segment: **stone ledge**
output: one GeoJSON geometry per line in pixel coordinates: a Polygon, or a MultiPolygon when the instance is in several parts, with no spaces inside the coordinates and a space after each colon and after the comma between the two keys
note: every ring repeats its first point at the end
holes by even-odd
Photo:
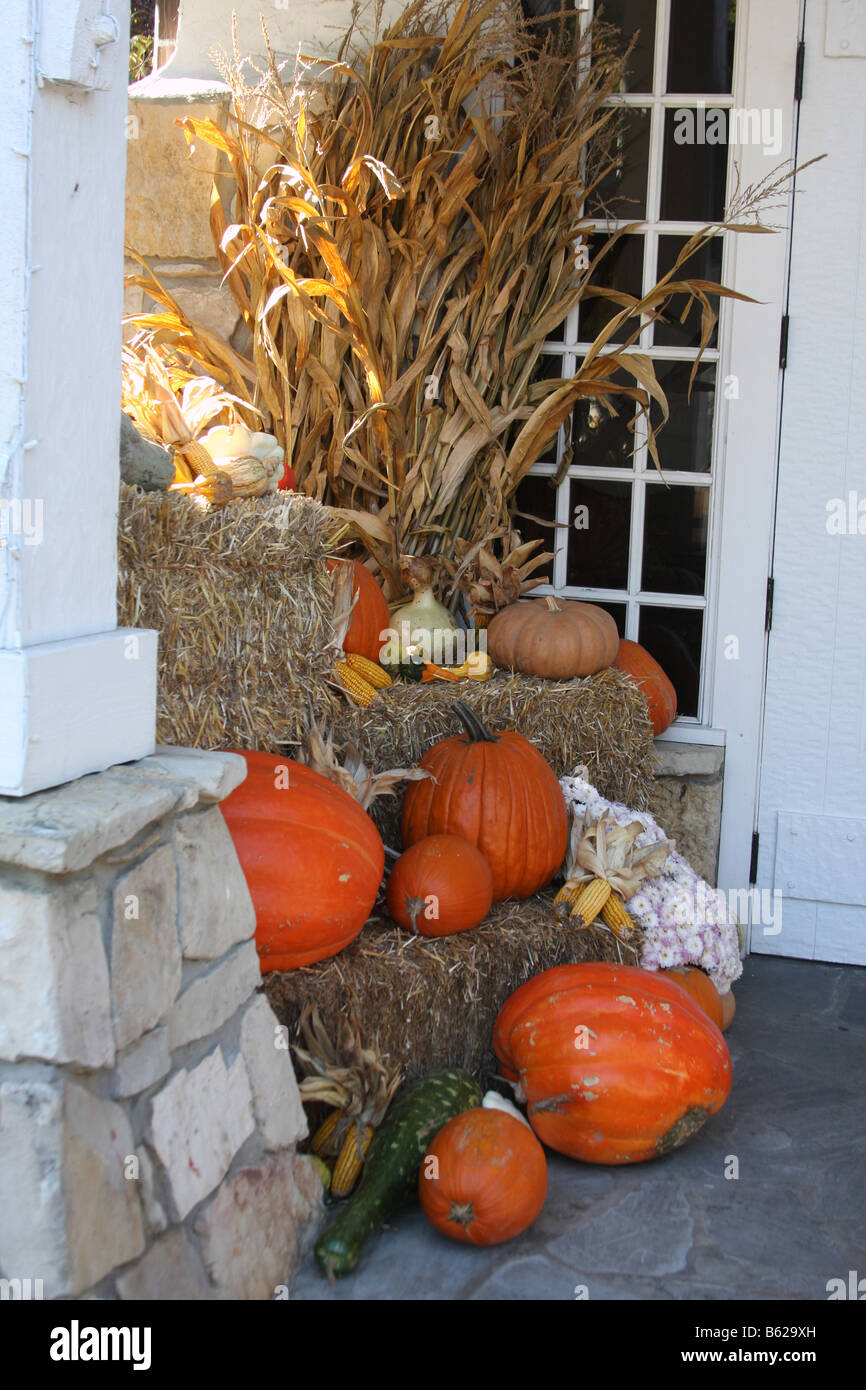
{"type": "Polygon", "coordinates": [[[171,812],[220,801],[245,779],[246,765],[241,755],[165,746],[139,761],[119,765],[25,797],[0,797],[0,862],[54,875],[86,869],[99,857],[127,843],[148,826],[171,812]]]}
{"type": "Polygon", "coordinates": [[[655,777],[699,777],[714,778],[720,774],[724,764],[725,750],[723,746],[681,742],[660,738],[655,740],[653,749],[658,765],[655,771],[655,777]]]}
{"type": "Polygon", "coordinates": [[[130,85],[128,90],[131,103],[142,100],[173,103],[186,101],[190,103],[203,102],[211,103],[222,98],[227,105],[232,95],[229,86],[218,78],[168,77],[158,71],[130,85]]]}

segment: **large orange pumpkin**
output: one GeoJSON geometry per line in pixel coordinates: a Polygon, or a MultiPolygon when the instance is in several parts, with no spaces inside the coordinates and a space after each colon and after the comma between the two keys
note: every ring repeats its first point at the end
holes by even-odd
{"type": "Polygon", "coordinates": [[[380,634],[390,626],[389,609],[383,592],[378,582],[366,567],[359,562],[330,558],[325,562],[331,573],[337,565],[352,563],[354,570],[354,592],[358,595],[346,635],[343,642],[343,650],[347,653],[356,653],[374,661],[379,662],[382,639],[380,634]]]}
{"type": "Polygon", "coordinates": [[[590,675],[611,664],[616,656],[619,639],[616,623],[606,611],[591,603],[548,598],[520,600],[502,609],[490,621],[487,631],[487,652],[494,665],[542,677],[565,679],[590,675]]]}
{"type": "Polygon", "coordinates": [[[428,1150],[419,1173],[419,1197],[424,1213],[437,1230],[457,1241],[488,1247],[512,1239],[530,1226],[542,1211],[547,1191],[547,1164],[543,1149],[531,1130],[520,1120],[500,1110],[476,1108],[454,1117],[440,1129],[428,1150]]]}
{"type": "Polygon", "coordinates": [[[443,739],[425,753],[419,764],[434,776],[408,784],[402,814],[402,842],[407,848],[428,835],[456,835],[476,845],[492,869],[494,901],[529,897],[549,882],[561,866],[567,847],[568,813],[558,779],[540,752],[518,732],[490,735],[473,711],[461,700],[452,704],[467,733],[443,739]]]}
{"type": "Polygon", "coordinates": [[[621,639],[618,652],[612,664],[631,678],[642,690],[647,701],[649,714],[655,737],[665,731],[677,715],[677,696],[674,686],[663,669],[644,647],[633,641],[621,639]]]}
{"type": "Polygon", "coordinates": [[[661,972],[665,977],[673,980],[683,988],[704,1010],[720,1030],[724,1031],[730,1026],[734,1013],[733,995],[730,991],[725,995],[721,995],[710,977],[698,967],[687,965],[671,967],[661,972]]]}
{"type": "Polygon", "coordinates": [[[489,912],[492,903],[493,883],[490,867],[481,852],[471,843],[454,835],[432,835],[419,840],[404,852],[395,863],[387,884],[387,902],[390,913],[399,924],[429,937],[450,935],[477,926],[489,912]]]}
{"type": "Polygon", "coordinates": [[[720,1031],[684,989],[657,973],[606,962],[555,967],[525,983],[506,1002],[495,1027],[494,1046],[504,1068],[518,1079],[527,1101],[527,1116],[540,1139],[550,1147],[580,1161],[610,1164],[634,1163],[662,1155],[684,1143],[723,1105],[731,1086],[731,1058],[720,1031]]]}
{"type": "Polygon", "coordinates": [[[370,817],[350,795],[307,766],[259,752],[246,752],[248,778],[220,805],[247,881],[256,913],[256,945],[262,971],[295,969],[334,955],[358,935],[372,910],[384,870],[384,850],[380,834],[370,817]]]}

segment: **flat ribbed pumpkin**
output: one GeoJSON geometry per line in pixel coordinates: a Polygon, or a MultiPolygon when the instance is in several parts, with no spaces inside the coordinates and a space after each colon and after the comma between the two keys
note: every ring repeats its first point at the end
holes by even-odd
{"type": "Polygon", "coordinates": [[[473,711],[461,700],[452,704],[467,733],[443,739],[426,752],[418,764],[434,776],[408,784],[402,813],[402,836],[405,849],[429,835],[456,835],[477,846],[492,869],[494,901],[529,897],[549,882],[561,866],[567,846],[568,813],[558,779],[540,752],[518,732],[490,735],[473,711]]]}
{"type": "Polygon", "coordinates": [[[517,1078],[527,1101],[527,1116],[540,1139],[550,1147],[580,1161],[610,1164],[634,1163],[660,1156],[685,1143],[725,1102],[731,1086],[731,1056],[718,1028],[684,989],[657,973],[608,963],[557,966],[525,983],[506,1001],[494,1029],[494,1046],[505,1073],[517,1078]]]}
{"type": "Polygon", "coordinates": [[[542,1211],[547,1191],[547,1164],[543,1149],[527,1125],[501,1110],[474,1108],[452,1118],[438,1131],[420,1167],[418,1186],[420,1202],[425,1215],[438,1231],[459,1242],[488,1247],[510,1240],[528,1228],[542,1211]]]}
{"type": "Polygon", "coordinates": [[[642,690],[647,701],[649,715],[655,736],[665,731],[677,715],[677,696],[674,686],[663,669],[643,646],[627,639],[622,639],[619,644],[619,650],[612,664],[631,678],[642,690]]]}
{"type": "Polygon", "coordinates": [[[492,618],[487,629],[487,652],[496,666],[546,678],[565,679],[590,675],[610,665],[617,654],[619,636],[615,621],[606,611],[593,604],[547,597],[539,599],[521,600],[504,608],[492,618]]]}
{"type": "Polygon", "coordinates": [[[326,561],[327,569],[332,572],[337,565],[352,563],[354,570],[354,584],[353,593],[358,595],[343,643],[343,650],[347,653],[356,653],[378,663],[382,641],[380,634],[390,626],[389,610],[383,591],[375,578],[365,566],[357,561],[350,561],[332,557],[326,561]]]}
{"type": "Polygon", "coordinates": [[[372,910],[384,870],[384,847],[372,819],[350,795],[307,766],[260,752],[243,752],[248,768],[247,778],[220,806],[248,884],[256,914],[256,944],[262,971],[295,969],[334,955],[358,935],[372,910]]]}

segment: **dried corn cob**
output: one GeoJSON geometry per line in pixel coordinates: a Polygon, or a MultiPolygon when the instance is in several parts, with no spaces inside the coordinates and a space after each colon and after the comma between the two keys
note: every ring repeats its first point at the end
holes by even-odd
{"type": "Polygon", "coordinates": [[[368,681],[354,670],[344,659],[335,664],[334,671],[337,678],[343,688],[352,700],[363,707],[370,705],[377,696],[377,691],[368,681]]]}
{"type": "MultiPolygon", "coordinates": [[[[176,470],[178,455],[191,473],[191,481],[200,476],[205,478],[217,475],[218,469],[211,455],[205,446],[196,440],[190,440],[183,444],[179,444],[174,447],[173,453],[176,470]]],[[[181,477],[178,481],[184,481],[181,477]]]]}
{"type": "Polygon", "coordinates": [[[345,653],[345,662],[370,685],[375,688],[383,688],[392,685],[392,679],[384,669],[377,663],[357,653],[345,653]]]}
{"type": "Polygon", "coordinates": [[[602,919],[618,937],[627,938],[635,931],[635,924],[618,894],[612,891],[601,911],[602,919]]]}
{"type": "Polygon", "coordinates": [[[595,920],[612,893],[611,887],[607,880],[600,878],[594,878],[583,886],[571,912],[570,919],[575,926],[589,927],[595,920]]]}
{"type": "Polygon", "coordinates": [[[585,884],[569,880],[564,884],[555,897],[553,906],[557,917],[562,920],[570,915],[585,884]]]}
{"type": "Polygon", "coordinates": [[[326,1155],[329,1150],[329,1142],[334,1134],[343,1112],[339,1109],[334,1109],[317,1129],[311,1140],[311,1149],[315,1155],[326,1155]]]}
{"type": "Polygon", "coordinates": [[[331,1186],[332,1174],[331,1170],[326,1161],[318,1156],[314,1155],[312,1161],[321,1180],[325,1191],[329,1191],[331,1186]]]}
{"type": "Polygon", "coordinates": [[[364,1159],[373,1136],[373,1126],[355,1123],[351,1126],[333,1171],[330,1190],[332,1195],[336,1197],[346,1196],[352,1191],[362,1170],[364,1159]]]}

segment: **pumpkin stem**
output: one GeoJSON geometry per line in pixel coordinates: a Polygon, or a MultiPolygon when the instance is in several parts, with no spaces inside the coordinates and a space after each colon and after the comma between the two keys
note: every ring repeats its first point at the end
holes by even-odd
{"type": "Polygon", "coordinates": [[[460,719],[471,742],[485,741],[494,742],[498,741],[498,736],[489,733],[479,717],[463,700],[454,700],[453,708],[460,719]]]}
{"type": "Polygon", "coordinates": [[[562,611],[561,607],[554,597],[550,595],[544,596],[548,607],[551,612],[560,612],[562,611]]]}
{"type": "Polygon", "coordinates": [[[475,1214],[471,1203],[464,1203],[462,1204],[454,1202],[451,1206],[449,1213],[448,1220],[453,1221],[465,1228],[469,1226],[474,1219],[475,1214]]]}
{"type": "Polygon", "coordinates": [[[426,904],[423,898],[412,897],[407,894],[406,903],[406,910],[411,922],[411,927],[414,934],[418,935],[417,919],[426,904]]]}

